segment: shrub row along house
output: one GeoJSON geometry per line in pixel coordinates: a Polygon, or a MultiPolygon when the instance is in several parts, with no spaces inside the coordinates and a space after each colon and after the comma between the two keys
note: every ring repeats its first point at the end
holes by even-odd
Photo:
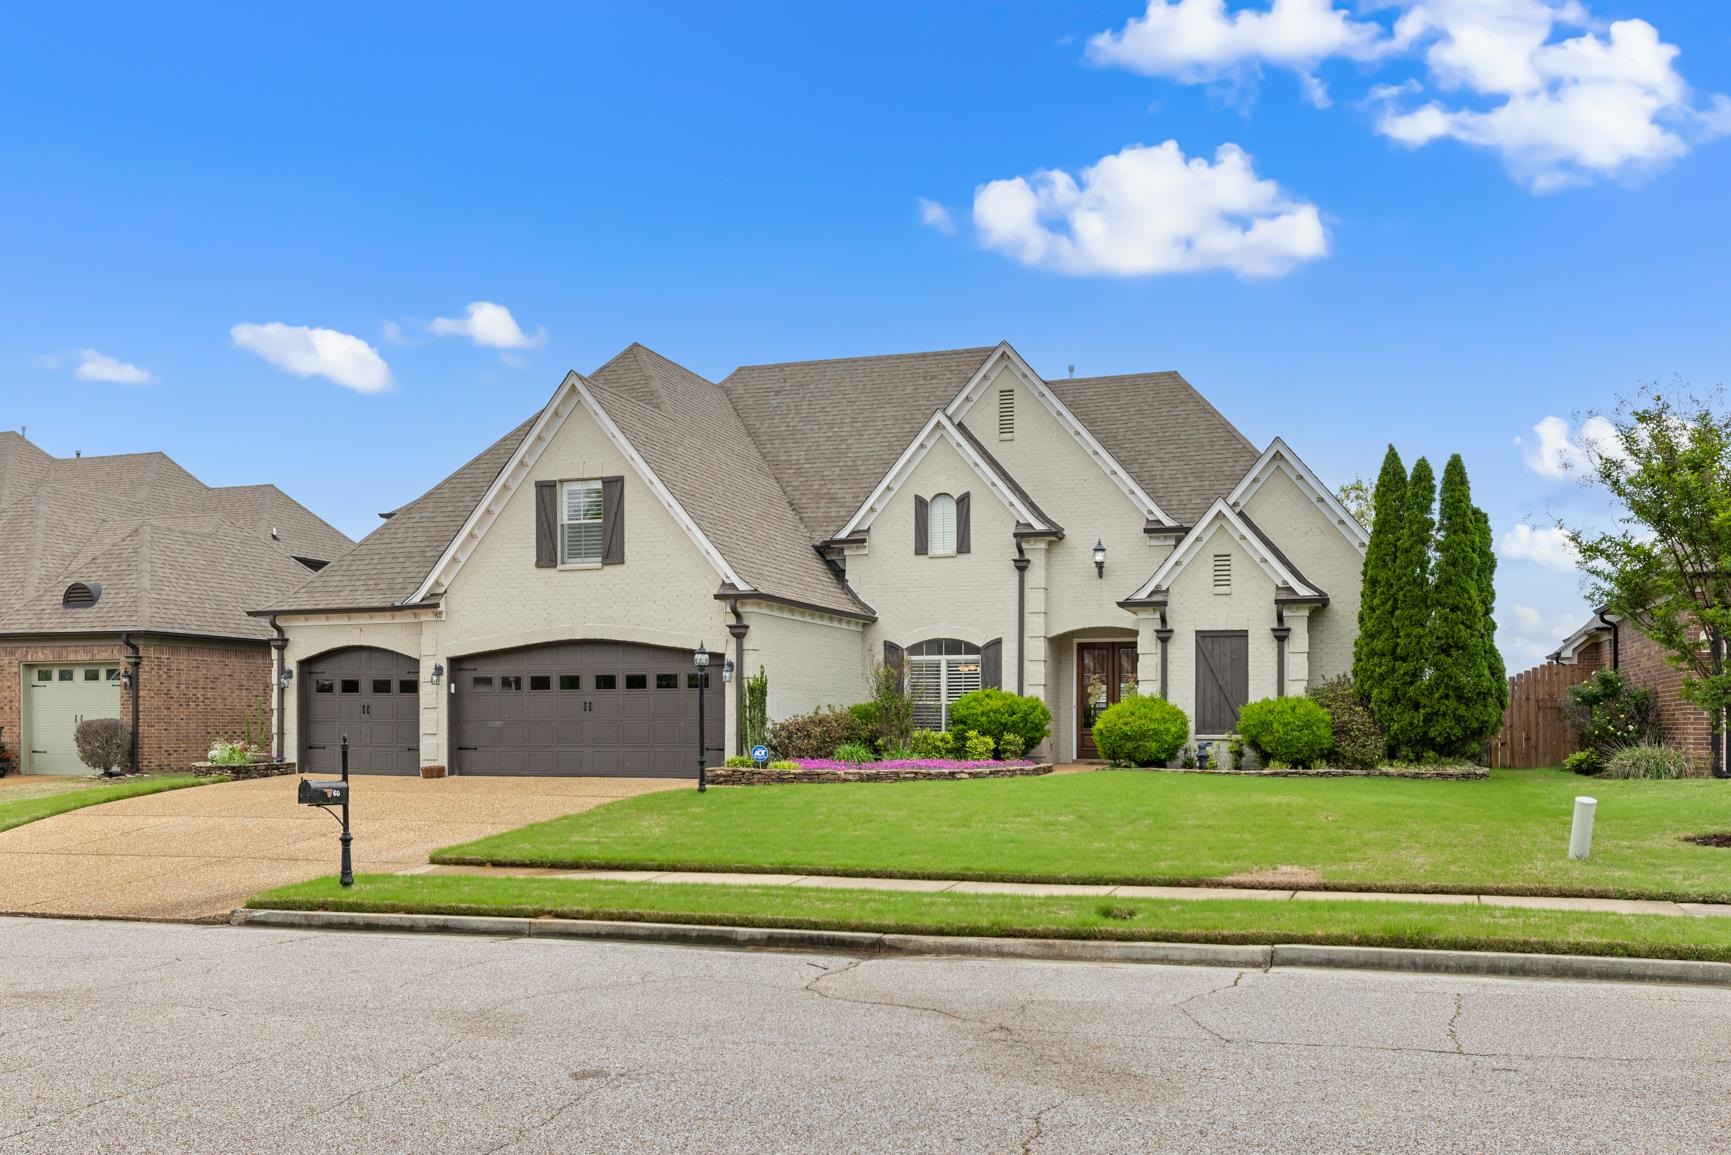
{"type": "Polygon", "coordinates": [[[288,745],[308,768],[334,767],[339,737],[348,734],[357,770],[411,773],[434,766],[469,774],[692,774],[701,694],[715,756],[739,750],[742,677],[713,677],[724,660],[743,672],[768,671],[771,719],[867,697],[878,666],[898,668],[915,700],[916,726],[942,728],[953,700],[977,686],[999,686],[1045,700],[1055,719],[1047,757],[1092,757],[1092,719],[1128,693],[1159,694],[1183,707],[1200,737],[1227,733],[1244,702],[1289,693],[1350,668],[1366,534],[1325,485],[1279,440],[1260,452],[1176,373],[1045,380],[1011,346],[745,367],[716,384],[637,344],[589,375],[568,374],[544,407],[292,593],[257,606],[285,629],[294,688],[288,745]],[[706,683],[692,667],[699,643],[717,656],[706,683]]]}
{"type": "Polygon", "coordinates": [[[128,730],[128,764],[147,771],[183,770],[203,755],[212,737],[239,738],[249,712],[268,722],[272,684],[271,627],[246,611],[294,591],[319,567],[348,553],[354,543],[272,485],[209,488],[162,453],[56,459],[15,432],[0,432],[0,734],[22,773],[87,774],[74,749],[74,729],[83,718],[122,718],[128,730]]]}

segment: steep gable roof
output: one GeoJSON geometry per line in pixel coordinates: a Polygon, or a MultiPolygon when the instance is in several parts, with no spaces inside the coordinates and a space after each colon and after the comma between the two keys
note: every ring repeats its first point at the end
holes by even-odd
{"type": "Polygon", "coordinates": [[[1123,604],[1127,605],[1166,602],[1173,581],[1200,555],[1203,546],[1217,529],[1224,527],[1276,586],[1275,602],[1327,602],[1327,594],[1304,576],[1254,522],[1223,499],[1217,499],[1205,512],[1151,577],[1123,604]]]}
{"type": "Polygon", "coordinates": [[[1283,472],[1361,554],[1367,549],[1369,533],[1344,505],[1339,498],[1280,438],[1276,437],[1227,496],[1228,503],[1241,510],[1274,472],[1283,472]]]}

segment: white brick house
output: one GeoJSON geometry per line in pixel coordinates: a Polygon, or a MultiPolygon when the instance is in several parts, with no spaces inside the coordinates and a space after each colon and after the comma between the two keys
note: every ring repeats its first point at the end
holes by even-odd
{"type": "Polygon", "coordinates": [[[1126,692],[1164,695],[1188,712],[1199,737],[1224,733],[1243,701],[1303,689],[1349,668],[1365,534],[1324,484],[1279,440],[1260,453],[1175,373],[1045,381],[1004,343],[992,348],[740,368],[717,385],[635,344],[591,375],[568,374],[544,409],[416,501],[279,605],[261,609],[287,637],[288,746],[314,769],[334,765],[336,736],[348,733],[357,770],[439,764],[459,773],[693,773],[699,693],[708,710],[711,757],[738,750],[742,676],[700,687],[689,658],[699,643],[743,672],[768,671],[771,718],[864,699],[878,663],[902,669],[922,722],[940,726],[955,695],[989,683],[1045,699],[1055,719],[1046,754],[1060,760],[1091,756],[1090,717],[1126,692]]]}

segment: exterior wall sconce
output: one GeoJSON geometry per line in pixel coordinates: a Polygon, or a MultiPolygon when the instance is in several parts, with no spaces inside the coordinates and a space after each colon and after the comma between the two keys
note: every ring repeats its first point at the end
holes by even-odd
{"type": "Polygon", "coordinates": [[[282,687],[286,689],[292,683],[294,676],[294,669],[285,665],[281,671],[279,677],[279,682],[282,687]]]}
{"type": "Polygon", "coordinates": [[[726,660],[723,666],[723,677],[724,683],[731,683],[735,672],[735,663],[731,658],[726,660]]]}
{"type": "Polygon", "coordinates": [[[1092,551],[1092,556],[1097,572],[1097,577],[1103,580],[1103,574],[1106,557],[1106,548],[1103,544],[1103,540],[1097,539],[1092,551]]]}
{"type": "Polygon", "coordinates": [[[444,664],[435,662],[430,675],[430,684],[436,686],[439,684],[445,672],[444,664]]]}

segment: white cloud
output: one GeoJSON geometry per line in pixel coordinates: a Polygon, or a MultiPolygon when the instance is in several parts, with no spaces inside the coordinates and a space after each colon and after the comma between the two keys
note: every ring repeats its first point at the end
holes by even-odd
{"type": "Polygon", "coordinates": [[[1256,177],[1250,156],[1233,144],[1222,145],[1212,163],[1201,157],[1187,160],[1175,140],[1155,146],[1132,145],[1082,170],[1080,182],[1062,170],[1042,170],[1030,176],[991,181],[976,190],[972,216],[983,245],[1003,251],[1024,264],[1072,275],[1136,276],[1226,269],[1245,277],[1278,276],[1327,253],[1327,237],[1316,206],[1291,197],[1273,181],[1256,177]]]}
{"type": "Polygon", "coordinates": [[[916,197],[921,223],[946,235],[952,235],[955,231],[955,225],[949,210],[942,204],[924,197],[916,197]]]}
{"type": "Polygon", "coordinates": [[[548,336],[544,327],[531,336],[522,330],[507,307],[486,300],[468,303],[463,319],[437,318],[429,326],[429,331],[440,336],[453,335],[467,337],[480,346],[502,349],[526,349],[540,347],[548,336]]]}
{"type": "Polygon", "coordinates": [[[78,364],[73,374],[79,379],[133,385],[147,384],[153,380],[151,373],[139,366],[125,362],[93,349],[87,348],[77,351],[78,364]]]}
{"type": "Polygon", "coordinates": [[[1392,43],[1384,29],[1375,22],[1355,20],[1330,0],[1273,0],[1268,9],[1243,8],[1228,14],[1224,0],[1149,0],[1144,15],[1130,19],[1121,30],[1102,32],[1089,40],[1088,55],[1092,62],[1183,82],[1243,81],[1263,63],[1298,73],[1307,98],[1319,106],[1328,105],[1327,93],[1312,71],[1325,59],[1338,56],[1367,61],[1387,51],[1392,43]]]}
{"type": "Polygon", "coordinates": [[[1724,97],[1713,96],[1704,108],[1697,108],[1675,64],[1679,49],[1662,41],[1655,26],[1639,18],[1612,22],[1601,36],[1580,3],[1539,0],[1421,0],[1411,3],[1397,25],[1402,37],[1425,44],[1424,58],[1435,87],[1459,97],[1452,106],[1436,99],[1404,110],[1391,101],[1385,103],[1376,126],[1385,136],[1415,148],[1445,137],[1499,153],[1513,176],[1533,191],[1542,193],[1597,178],[1629,178],[1685,155],[1692,144],[1731,129],[1724,97]],[[1553,40],[1558,28],[1579,33],[1553,40]]]}
{"type": "Polygon", "coordinates": [[[1577,614],[1559,613],[1546,614],[1529,605],[1513,604],[1499,610],[1497,642],[1510,674],[1543,662],[1548,654],[1555,651],[1563,640],[1583,624],[1584,618],[1577,614]]]}
{"type": "Polygon", "coordinates": [[[1506,559],[1531,561],[1546,568],[1563,572],[1575,572],[1578,561],[1578,555],[1566,532],[1558,527],[1537,528],[1524,524],[1517,524],[1501,537],[1499,553],[1506,559]]]}
{"type": "Polygon", "coordinates": [[[242,323],[231,327],[231,337],[237,347],[251,351],[285,372],[301,377],[322,376],[338,384],[365,394],[379,393],[391,388],[392,382],[389,367],[374,347],[358,337],[331,329],[289,325],[273,322],[265,324],[242,323]]]}
{"type": "Polygon", "coordinates": [[[1591,466],[1596,459],[1606,457],[1621,459],[1626,455],[1611,421],[1603,416],[1591,416],[1573,431],[1566,419],[1553,415],[1544,418],[1533,426],[1534,440],[1529,442],[1517,436],[1514,443],[1521,448],[1525,462],[1530,469],[1544,477],[1560,479],[1591,466]]]}

